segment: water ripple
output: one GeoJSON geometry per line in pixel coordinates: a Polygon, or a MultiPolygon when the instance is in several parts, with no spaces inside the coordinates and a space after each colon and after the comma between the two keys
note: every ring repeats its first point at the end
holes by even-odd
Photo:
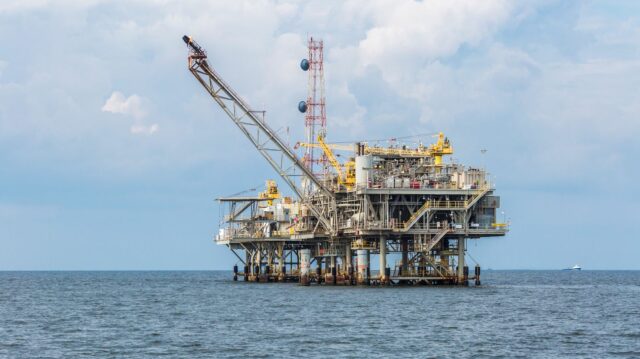
{"type": "Polygon", "coordinates": [[[0,357],[18,358],[33,357],[127,357],[136,358],[175,357],[203,358],[216,357],[388,357],[431,358],[454,357],[463,358],[640,357],[640,300],[637,294],[640,287],[640,272],[485,271],[482,288],[422,287],[382,288],[333,287],[303,287],[282,283],[254,284],[233,281],[229,272],[0,272],[0,357]]]}

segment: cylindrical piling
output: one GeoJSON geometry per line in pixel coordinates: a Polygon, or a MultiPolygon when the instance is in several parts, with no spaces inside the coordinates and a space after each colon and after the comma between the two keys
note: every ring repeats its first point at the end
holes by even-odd
{"type": "Polygon", "coordinates": [[[309,279],[310,269],[311,253],[310,249],[300,249],[298,252],[298,257],[300,273],[300,285],[310,285],[309,279]]]}
{"type": "Polygon", "coordinates": [[[353,266],[349,266],[348,269],[348,283],[349,285],[353,285],[354,283],[354,271],[353,266]]]}
{"type": "Polygon", "coordinates": [[[335,285],[337,284],[337,269],[335,266],[331,268],[332,284],[335,285]]]}
{"type": "Polygon", "coordinates": [[[335,284],[336,274],[336,257],[332,256],[328,262],[327,267],[325,271],[324,279],[325,283],[331,284],[335,284]]]}
{"type": "Polygon", "coordinates": [[[380,267],[379,272],[379,276],[380,284],[385,285],[389,279],[386,272],[387,263],[386,260],[386,239],[384,236],[380,236],[379,243],[379,263],[380,267]]]}
{"type": "Polygon", "coordinates": [[[457,246],[458,244],[458,251],[457,255],[458,259],[457,274],[457,280],[458,284],[464,284],[465,278],[464,274],[465,258],[465,249],[464,251],[465,246],[465,242],[464,237],[460,237],[459,236],[457,246]]]}
{"type": "Polygon", "coordinates": [[[369,277],[368,278],[369,271],[369,250],[360,249],[356,251],[357,259],[357,284],[367,284],[369,277]]]}
{"type": "Polygon", "coordinates": [[[271,269],[272,268],[268,265],[266,265],[265,268],[265,277],[266,277],[265,281],[268,282],[270,281],[271,269]]]}
{"type": "Polygon", "coordinates": [[[405,276],[409,275],[408,274],[408,241],[406,238],[402,238],[404,239],[401,239],[401,247],[402,255],[400,271],[400,275],[405,276]]]}
{"type": "Polygon", "coordinates": [[[320,261],[318,261],[318,265],[316,268],[316,276],[317,282],[318,284],[322,283],[322,262],[320,261]]]}
{"type": "Polygon", "coordinates": [[[260,272],[260,265],[256,264],[254,267],[254,273],[255,281],[258,282],[259,282],[260,272]]]}
{"type": "Polygon", "coordinates": [[[353,273],[352,256],[351,245],[347,243],[345,250],[345,267],[347,271],[348,276],[347,279],[348,283],[351,284],[353,283],[353,273]]]}

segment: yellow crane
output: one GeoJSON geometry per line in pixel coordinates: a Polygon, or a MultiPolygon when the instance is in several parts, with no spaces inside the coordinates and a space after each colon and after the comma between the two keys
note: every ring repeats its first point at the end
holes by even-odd
{"type": "Polygon", "coordinates": [[[442,165],[442,155],[449,155],[453,154],[453,149],[447,137],[446,138],[442,132],[439,132],[438,139],[436,143],[429,146],[428,151],[434,159],[434,165],[438,166],[442,165]]]}
{"type": "Polygon", "coordinates": [[[364,153],[379,156],[419,157],[430,157],[434,158],[434,165],[438,166],[442,165],[442,155],[449,155],[453,153],[453,149],[449,141],[442,132],[438,132],[438,139],[436,143],[426,147],[421,144],[416,148],[409,148],[403,147],[401,148],[387,147],[369,146],[365,144],[364,149],[364,153]]]}
{"type": "Polygon", "coordinates": [[[325,142],[323,136],[319,135],[317,138],[317,143],[297,143],[295,147],[316,147],[321,148],[332,166],[337,171],[337,181],[339,186],[344,186],[348,190],[352,189],[355,184],[355,161],[351,160],[344,163],[346,164],[341,164],[332,150],[332,148],[334,149],[353,152],[355,146],[351,145],[345,145],[329,144],[325,142]]]}
{"type": "Polygon", "coordinates": [[[278,189],[277,184],[274,180],[267,180],[266,183],[266,188],[264,192],[259,193],[259,198],[263,199],[267,199],[267,203],[270,207],[273,203],[273,200],[276,199],[280,198],[280,193],[278,189]]]}
{"type": "MultiPolygon", "coordinates": [[[[437,142],[426,147],[420,144],[417,148],[408,148],[404,147],[400,148],[371,146],[363,142],[363,148],[364,154],[368,154],[376,156],[388,156],[411,157],[430,157],[434,158],[434,165],[438,166],[442,166],[442,156],[453,154],[453,149],[448,138],[444,136],[443,132],[439,132],[437,142]]],[[[322,146],[320,143],[302,143],[298,142],[295,147],[317,147],[322,148],[329,158],[327,151],[331,152],[330,149],[353,152],[356,146],[350,145],[329,144],[325,142],[322,146]]]]}

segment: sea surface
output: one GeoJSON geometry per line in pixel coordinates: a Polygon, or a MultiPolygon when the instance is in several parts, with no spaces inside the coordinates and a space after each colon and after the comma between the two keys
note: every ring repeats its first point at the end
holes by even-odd
{"type": "Polygon", "coordinates": [[[169,357],[192,358],[245,357],[376,357],[455,358],[640,358],[640,271],[484,271],[482,287],[404,287],[382,288],[314,286],[304,288],[295,284],[233,282],[231,273],[226,271],[178,272],[0,272],[0,357],[17,358],[146,358],[169,357]]]}

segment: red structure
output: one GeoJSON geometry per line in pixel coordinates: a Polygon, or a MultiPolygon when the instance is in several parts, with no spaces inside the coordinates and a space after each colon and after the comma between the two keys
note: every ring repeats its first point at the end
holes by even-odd
{"type": "MultiPolygon", "coordinates": [[[[310,37],[308,41],[308,54],[307,63],[302,62],[301,66],[303,70],[308,71],[308,94],[306,102],[305,125],[306,143],[317,143],[317,136],[326,137],[326,109],[324,81],[323,50],[323,41],[310,37]],[[304,69],[308,66],[308,70],[304,69]]],[[[314,147],[308,146],[303,157],[303,163],[315,174],[320,175],[321,178],[325,178],[328,173],[328,161],[325,155],[321,152],[316,155],[314,147]],[[315,167],[317,163],[319,167],[315,167]]]]}

